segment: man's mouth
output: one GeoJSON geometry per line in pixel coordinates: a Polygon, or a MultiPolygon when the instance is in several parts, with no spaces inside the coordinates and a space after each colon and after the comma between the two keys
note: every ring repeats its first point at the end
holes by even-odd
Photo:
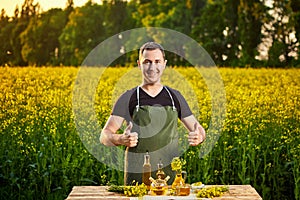
{"type": "Polygon", "coordinates": [[[148,73],[149,76],[154,76],[156,74],[153,72],[148,73]]]}
{"type": "Polygon", "coordinates": [[[150,77],[157,75],[155,74],[159,74],[157,72],[153,71],[148,71],[147,74],[148,76],[152,76],[150,77]]]}

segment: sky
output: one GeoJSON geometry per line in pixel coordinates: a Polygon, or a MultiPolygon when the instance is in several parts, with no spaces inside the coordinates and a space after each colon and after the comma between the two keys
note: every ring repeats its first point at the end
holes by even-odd
{"type": "MultiPolygon", "coordinates": [[[[14,15],[14,11],[17,5],[18,5],[19,9],[20,9],[25,0],[0,0],[0,10],[5,9],[6,13],[8,16],[12,16],[14,15]]],[[[52,8],[65,8],[67,3],[67,0],[34,0],[34,4],[35,3],[39,2],[40,5],[42,10],[45,11],[46,11],[52,8]]],[[[84,5],[89,0],[73,0],[74,4],[75,7],[79,7],[84,5]]],[[[99,0],[97,2],[96,0],[92,2],[98,3],[99,0]]]]}

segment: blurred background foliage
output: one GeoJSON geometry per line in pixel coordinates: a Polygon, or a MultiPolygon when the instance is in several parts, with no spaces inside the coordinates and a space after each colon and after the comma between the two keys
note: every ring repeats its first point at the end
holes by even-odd
{"type": "MultiPolygon", "coordinates": [[[[73,0],[66,0],[66,6],[63,10],[56,8],[43,12],[37,0],[24,0],[21,8],[17,6],[13,16],[7,16],[5,10],[1,9],[0,20],[0,66],[28,66],[55,66],[59,65],[68,66],[79,66],[90,51],[107,38],[126,30],[143,27],[162,27],[178,31],[192,38],[204,47],[218,66],[247,67],[300,67],[299,52],[300,28],[300,0],[203,0],[186,0],[182,1],[168,0],[132,0],[128,1],[122,0],[105,0],[98,4],[90,0],[82,7],[74,7],[73,0]]],[[[136,62],[129,55],[125,54],[115,63],[122,66],[136,62]]],[[[188,65],[190,64],[171,54],[168,59],[173,65],[188,65]]]]}

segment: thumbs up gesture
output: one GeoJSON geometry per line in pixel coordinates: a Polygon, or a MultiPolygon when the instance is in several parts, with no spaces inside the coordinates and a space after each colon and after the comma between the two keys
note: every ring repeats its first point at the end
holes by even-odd
{"type": "Polygon", "coordinates": [[[129,123],[125,130],[120,139],[121,140],[121,144],[123,144],[128,147],[133,147],[137,146],[138,140],[138,134],[136,132],[132,132],[132,128],[133,126],[132,122],[129,122],[129,123]]]}
{"type": "Polygon", "coordinates": [[[189,132],[188,139],[189,145],[194,146],[198,145],[203,142],[205,138],[205,134],[204,130],[196,121],[194,125],[194,130],[191,132],[189,132]],[[204,133],[202,133],[203,131],[204,133]]]}

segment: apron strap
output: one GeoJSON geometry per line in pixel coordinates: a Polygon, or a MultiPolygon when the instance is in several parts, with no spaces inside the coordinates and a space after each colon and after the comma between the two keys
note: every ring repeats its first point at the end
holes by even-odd
{"type": "Polygon", "coordinates": [[[140,105],[139,92],[139,88],[141,87],[137,86],[137,102],[138,104],[136,106],[136,111],[138,112],[140,105]]]}
{"type": "Polygon", "coordinates": [[[172,103],[173,111],[176,111],[176,109],[174,101],[172,96],[170,92],[165,85],[164,87],[168,93],[171,99],[172,103]]]}

